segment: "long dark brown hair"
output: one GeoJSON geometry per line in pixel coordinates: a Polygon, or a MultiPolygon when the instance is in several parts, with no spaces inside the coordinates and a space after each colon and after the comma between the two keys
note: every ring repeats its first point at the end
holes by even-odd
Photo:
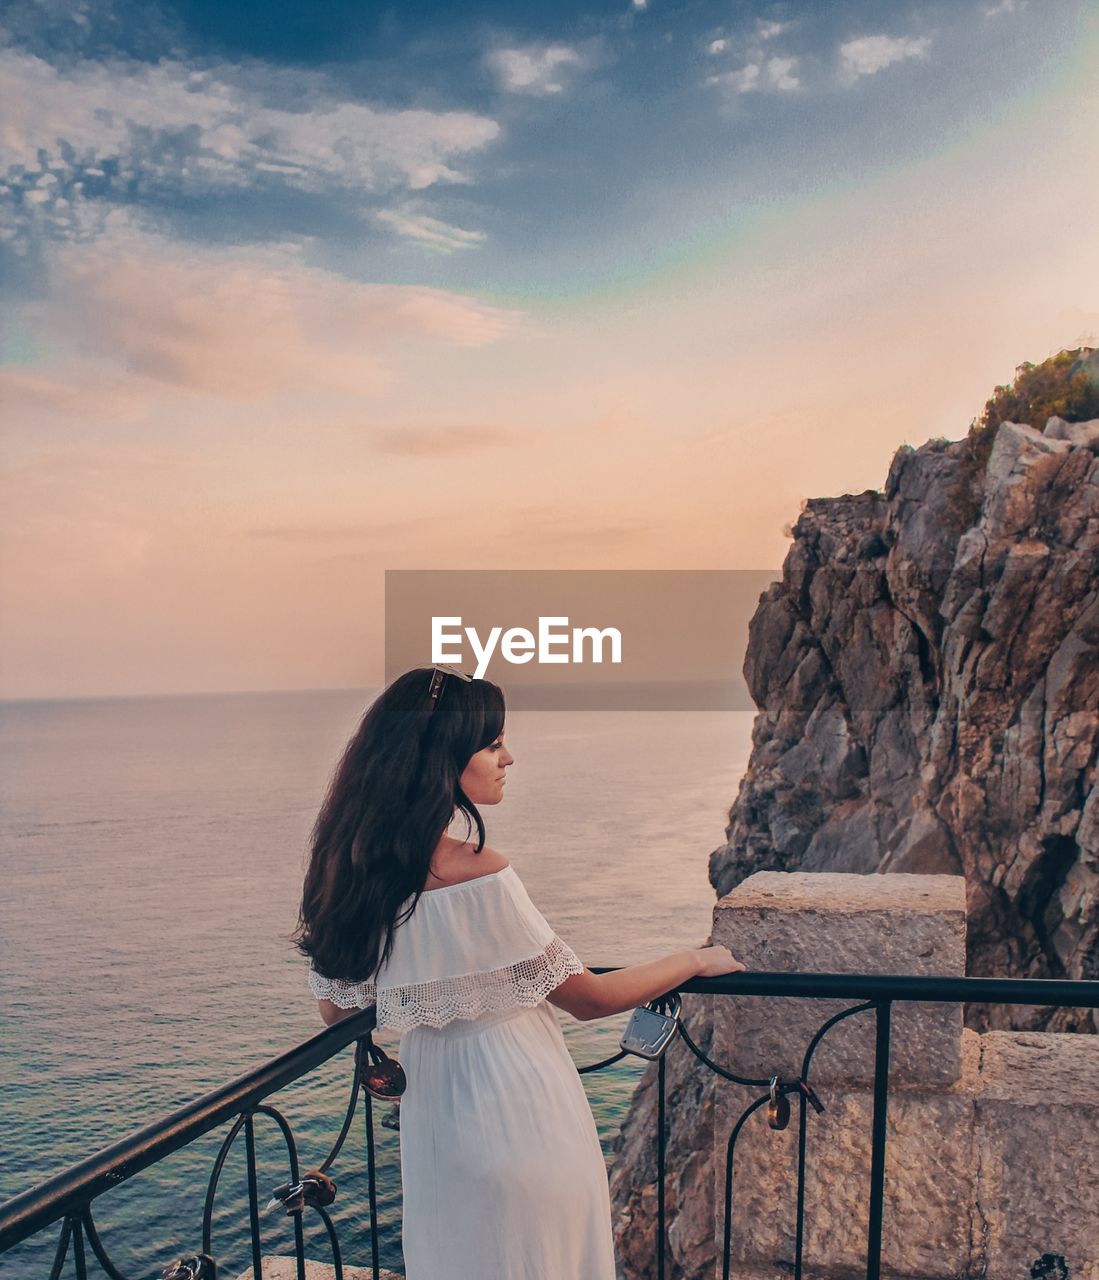
{"type": "Polygon", "coordinates": [[[447,674],[437,701],[429,697],[432,668],[416,668],[393,681],[369,707],[338,762],[314,826],[297,927],[291,939],[325,977],[353,982],[371,980],[391,956],[395,928],[413,913],[428,875],[432,855],[457,809],[465,814],[468,834],[477,827],[477,853],[484,847],[485,828],[478,810],[459,785],[459,777],[472,756],[495,741],[503,729],[505,708],[502,690],[487,680],[464,681],[447,674]],[[401,907],[411,897],[412,903],[398,921],[401,907]]]}

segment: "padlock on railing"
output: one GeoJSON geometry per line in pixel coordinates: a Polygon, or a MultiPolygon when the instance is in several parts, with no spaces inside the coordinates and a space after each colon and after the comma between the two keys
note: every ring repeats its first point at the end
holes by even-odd
{"type": "Polygon", "coordinates": [[[768,1123],[771,1129],[778,1131],[785,1130],[789,1124],[791,1113],[790,1101],[777,1074],[770,1077],[769,1096],[767,1111],[768,1123]]]}
{"type": "Polygon", "coordinates": [[[335,1201],[337,1189],[335,1182],[327,1175],[318,1170],[313,1170],[304,1175],[299,1182],[284,1184],[273,1190],[271,1199],[266,1206],[268,1210],[282,1206],[288,1216],[302,1212],[307,1205],[324,1208],[330,1205],[335,1201]]]}
{"type": "Polygon", "coordinates": [[[661,1057],[675,1033],[681,1009],[681,997],[676,991],[669,995],[661,996],[644,1006],[635,1008],[620,1041],[620,1047],[625,1051],[653,1061],[661,1057]]]}
{"type": "Polygon", "coordinates": [[[161,1271],[163,1280],[216,1280],[217,1272],[216,1262],[213,1257],[207,1254],[197,1254],[176,1259],[161,1271]]]}
{"type": "Polygon", "coordinates": [[[360,1076],[365,1090],[377,1099],[398,1102],[407,1087],[407,1079],[402,1067],[396,1059],[391,1057],[368,1036],[364,1039],[365,1055],[361,1061],[360,1076]]]}

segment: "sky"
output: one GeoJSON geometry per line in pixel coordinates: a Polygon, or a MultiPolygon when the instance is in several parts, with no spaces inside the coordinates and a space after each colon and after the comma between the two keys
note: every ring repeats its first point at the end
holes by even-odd
{"type": "Polygon", "coordinates": [[[1078,0],[967,0],[739,3],[711,0],[367,5],[360,0],[10,0],[0,10],[0,270],[4,284],[0,428],[0,699],[370,686],[380,682],[386,569],[778,569],[804,499],[880,487],[898,446],[960,436],[1014,367],[1099,335],[1099,95],[1094,94],[1099,5],[1078,0]]]}

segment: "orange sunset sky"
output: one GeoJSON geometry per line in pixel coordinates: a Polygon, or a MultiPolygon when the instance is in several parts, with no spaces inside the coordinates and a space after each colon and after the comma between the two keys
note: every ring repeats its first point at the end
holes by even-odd
{"type": "Polygon", "coordinates": [[[473,6],[362,30],[340,4],[294,45],[191,5],[149,6],[157,21],[108,24],[95,4],[44,26],[30,4],[13,8],[0,49],[0,83],[5,101],[2,245],[6,290],[0,450],[0,697],[17,698],[376,685],[381,679],[383,571],[418,568],[778,568],[803,499],[881,486],[897,446],[960,435],[1015,366],[1099,335],[1099,96],[1094,92],[1099,20],[1088,2],[834,5],[680,6],[473,6]]]}

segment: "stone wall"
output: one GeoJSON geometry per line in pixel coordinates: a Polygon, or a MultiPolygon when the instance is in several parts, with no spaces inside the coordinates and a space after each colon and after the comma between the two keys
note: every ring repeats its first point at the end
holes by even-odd
{"type": "MultiPolygon", "coordinates": [[[[893,1016],[883,1257],[886,1273],[909,1280],[1099,1280],[1099,1039],[1047,1032],[966,1030],[957,1004],[896,1004],[893,1016]]],[[[748,878],[715,906],[713,936],[755,969],[776,972],[841,972],[964,975],[966,950],[966,882],[959,876],[764,872],[748,878]]],[[[835,1025],[815,1053],[808,1077],[826,1109],[808,1116],[805,1228],[805,1275],[850,1280],[865,1274],[873,1068],[873,1013],[863,1013],[835,1025]]],[[[676,1040],[669,1051],[668,1280],[711,1280],[721,1274],[727,1142],[732,1126],[761,1091],[719,1080],[676,1040]]],[[[788,1280],[794,1260],[797,1133],[797,1103],[788,1129],[772,1131],[762,1110],[748,1120],[737,1143],[734,1163],[732,1265],[734,1280],[788,1280]]],[[[719,1065],[752,1078],[797,1078],[811,1036],[831,1014],[853,1003],[752,997],[686,997],[683,1017],[692,1037],[719,1065]]],[[[618,1247],[628,1280],[654,1277],[656,1069],[647,1069],[633,1103],[611,1179],[618,1247]]]]}

